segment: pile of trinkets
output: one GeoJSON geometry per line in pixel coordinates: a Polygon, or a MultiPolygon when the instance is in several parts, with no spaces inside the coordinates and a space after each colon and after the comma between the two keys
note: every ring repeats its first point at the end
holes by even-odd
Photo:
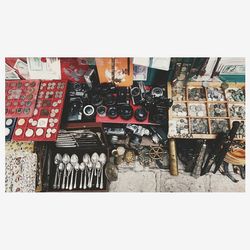
{"type": "Polygon", "coordinates": [[[214,119],[216,120],[211,120],[211,132],[215,134],[217,133],[226,132],[228,131],[229,127],[228,121],[226,120],[218,119],[214,119]]]}
{"type": "Polygon", "coordinates": [[[172,106],[173,114],[176,116],[187,116],[187,108],[185,103],[181,103],[179,104],[179,103],[172,106]]]}
{"type": "Polygon", "coordinates": [[[208,133],[208,124],[206,119],[191,119],[191,132],[194,134],[204,134],[208,133]]]}
{"type": "Polygon", "coordinates": [[[204,88],[192,88],[188,89],[188,99],[191,101],[196,101],[205,100],[206,98],[204,88]]]}
{"type": "Polygon", "coordinates": [[[207,106],[203,103],[195,104],[191,103],[193,104],[189,104],[188,108],[189,106],[188,112],[189,110],[189,116],[195,117],[200,116],[198,117],[203,117],[207,116],[206,107],[207,106]]]}
{"type": "Polygon", "coordinates": [[[225,99],[223,90],[220,88],[215,88],[209,87],[207,90],[208,101],[224,101],[225,99]]]}
{"type": "MultiPolygon", "coordinates": [[[[169,136],[179,137],[183,138],[186,133],[190,134],[191,137],[195,138],[199,138],[199,134],[204,138],[215,138],[216,134],[222,132],[226,132],[231,128],[230,124],[232,124],[233,120],[245,120],[245,92],[244,85],[240,83],[216,83],[204,82],[186,83],[185,85],[183,81],[177,81],[172,84],[172,95],[174,103],[172,107],[172,112],[169,113],[169,118],[171,127],[169,127],[169,136]],[[184,123],[184,119],[176,119],[180,117],[186,118],[184,123]],[[173,128],[175,123],[176,128],[173,128]],[[207,137],[202,135],[207,134],[207,137]]],[[[238,138],[243,138],[245,135],[245,125],[242,124],[237,133],[238,138]]]]}
{"type": "Polygon", "coordinates": [[[219,103],[215,104],[209,104],[209,115],[212,117],[227,117],[227,112],[226,105],[223,103],[219,103]]]}

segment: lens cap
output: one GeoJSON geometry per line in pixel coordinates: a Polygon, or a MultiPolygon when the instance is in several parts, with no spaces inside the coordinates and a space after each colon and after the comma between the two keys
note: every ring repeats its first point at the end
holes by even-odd
{"type": "Polygon", "coordinates": [[[147,116],[147,112],[145,108],[139,108],[135,111],[135,115],[134,115],[136,120],[141,122],[146,120],[147,116]]]}
{"type": "Polygon", "coordinates": [[[128,120],[131,119],[133,115],[133,111],[132,107],[128,104],[126,105],[124,105],[120,106],[120,111],[119,113],[122,119],[123,118],[124,120],[128,120]]]}

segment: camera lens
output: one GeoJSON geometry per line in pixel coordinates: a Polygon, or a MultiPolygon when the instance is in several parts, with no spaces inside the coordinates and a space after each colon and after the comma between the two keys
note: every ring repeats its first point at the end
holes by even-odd
{"type": "Polygon", "coordinates": [[[145,108],[138,108],[135,112],[135,118],[136,120],[141,122],[146,120],[147,116],[147,112],[145,108]]]}
{"type": "Polygon", "coordinates": [[[102,117],[106,116],[106,114],[107,108],[104,106],[101,106],[97,107],[97,114],[102,117]]]}
{"type": "Polygon", "coordinates": [[[103,100],[99,95],[96,94],[92,96],[91,101],[92,105],[96,106],[100,106],[102,104],[103,100]]]}
{"type": "Polygon", "coordinates": [[[125,119],[123,120],[128,120],[132,118],[133,114],[133,110],[131,106],[129,105],[122,105],[120,108],[120,114],[121,118],[125,119]]]}
{"type": "Polygon", "coordinates": [[[140,89],[137,87],[133,87],[131,90],[131,95],[134,96],[138,96],[140,93],[140,89]]]}
{"type": "Polygon", "coordinates": [[[156,88],[153,88],[151,92],[152,96],[157,97],[163,96],[163,89],[159,87],[154,87],[156,88]]]}
{"type": "Polygon", "coordinates": [[[95,111],[94,107],[92,105],[88,105],[84,107],[83,112],[84,115],[89,117],[93,115],[95,111]]]}
{"type": "Polygon", "coordinates": [[[118,111],[116,107],[114,106],[112,106],[108,108],[107,115],[109,118],[114,119],[118,117],[118,111]]]}
{"type": "Polygon", "coordinates": [[[109,93],[111,94],[107,94],[105,97],[104,101],[104,105],[108,106],[112,106],[116,104],[116,98],[113,94],[109,93]]]}

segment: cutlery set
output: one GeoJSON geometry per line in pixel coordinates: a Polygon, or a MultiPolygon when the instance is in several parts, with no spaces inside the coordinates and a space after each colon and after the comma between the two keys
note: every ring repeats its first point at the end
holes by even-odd
{"type": "Polygon", "coordinates": [[[93,188],[98,189],[104,189],[103,177],[104,179],[104,166],[107,161],[107,156],[103,153],[99,154],[95,152],[91,155],[87,154],[88,153],[83,154],[82,158],[79,158],[77,154],[70,155],[66,153],[62,155],[59,153],[56,154],[54,158],[54,163],[56,168],[54,181],[53,186],[53,190],[68,190],[91,189],[93,188]]]}

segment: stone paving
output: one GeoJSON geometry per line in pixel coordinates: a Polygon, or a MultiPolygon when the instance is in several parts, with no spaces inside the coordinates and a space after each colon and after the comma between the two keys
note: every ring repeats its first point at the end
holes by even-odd
{"type": "Polygon", "coordinates": [[[118,180],[110,184],[109,191],[112,192],[245,192],[245,179],[243,181],[239,175],[234,175],[239,181],[238,183],[234,183],[227,177],[219,173],[217,174],[213,174],[211,173],[200,177],[196,179],[189,174],[183,171],[183,166],[179,165],[179,176],[171,176],[168,170],[162,170],[154,168],[147,168],[139,167],[139,163],[135,166],[131,165],[124,165],[119,167],[118,180]]]}

